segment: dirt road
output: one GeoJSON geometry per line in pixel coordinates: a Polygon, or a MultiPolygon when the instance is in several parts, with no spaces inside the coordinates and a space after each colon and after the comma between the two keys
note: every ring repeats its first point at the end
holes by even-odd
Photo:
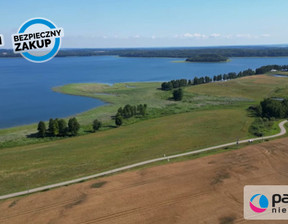
{"type": "MultiPolygon", "coordinates": [[[[198,150],[195,150],[188,152],[174,155],[162,157],[141,162],[123,167],[118,168],[100,173],[84,177],[71,180],[63,182],[45,186],[27,190],[21,192],[17,192],[10,194],[0,196],[0,200],[29,194],[42,191],[49,190],[53,188],[64,186],[75,183],[77,183],[91,179],[99,177],[116,173],[122,171],[152,163],[159,161],[165,160],[169,160],[175,158],[190,155],[197,154],[203,152],[212,150],[222,148],[236,144],[236,142],[231,142],[233,143],[228,143],[216,146],[214,146],[198,150]]],[[[251,141],[261,140],[274,138],[286,134],[285,123],[287,123],[287,120],[286,120],[279,123],[280,131],[279,133],[271,136],[262,137],[250,139],[242,140],[238,142],[239,144],[244,143],[251,141]]]]}
{"type": "MultiPolygon", "coordinates": [[[[129,172],[86,182],[17,198],[0,201],[0,223],[10,224],[25,223],[41,224],[50,223],[68,224],[79,223],[85,224],[98,223],[116,224],[145,223],[161,223],[165,224],[176,223],[217,223],[221,224],[238,223],[250,223],[243,219],[243,189],[244,185],[263,184],[281,184],[286,185],[288,181],[288,138],[276,140],[246,147],[242,149],[205,157],[197,159],[129,172]]],[[[253,221],[252,223],[262,224],[266,221],[253,221]]]]}

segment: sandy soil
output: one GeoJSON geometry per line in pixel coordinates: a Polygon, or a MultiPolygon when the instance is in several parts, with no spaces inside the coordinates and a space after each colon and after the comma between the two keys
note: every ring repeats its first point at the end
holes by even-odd
{"type": "MultiPolygon", "coordinates": [[[[79,223],[85,224],[96,223],[118,224],[143,223],[163,223],[167,224],[174,223],[218,223],[222,224],[237,223],[265,223],[256,221],[250,222],[243,220],[243,186],[250,184],[288,184],[288,138],[273,141],[251,146],[238,150],[193,160],[133,171],[52,190],[31,195],[7,200],[0,202],[0,223],[11,224],[23,223],[28,224],[43,224],[50,223],[68,224],[79,223]],[[102,186],[91,187],[95,183],[102,186]]],[[[288,223],[271,221],[266,223],[288,223]]]]}

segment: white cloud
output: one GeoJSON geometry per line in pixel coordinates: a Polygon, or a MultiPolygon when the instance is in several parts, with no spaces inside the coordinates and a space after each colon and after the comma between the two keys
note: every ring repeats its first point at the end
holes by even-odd
{"type": "Polygon", "coordinates": [[[202,39],[207,38],[207,36],[203,34],[197,33],[185,33],[183,36],[183,37],[188,38],[195,38],[202,39]]]}
{"type": "MultiPolygon", "coordinates": [[[[255,41],[266,40],[264,41],[270,40],[272,35],[268,33],[258,34],[243,33],[233,34],[223,34],[215,32],[216,33],[206,33],[194,32],[196,33],[189,32],[180,34],[176,34],[172,36],[160,36],[155,34],[147,35],[147,36],[137,33],[132,34],[128,35],[118,34],[117,33],[113,34],[91,34],[86,38],[97,41],[102,40],[107,42],[110,41],[116,41],[117,43],[120,41],[141,41],[145,42],[150,40],[152,44],[159,43],[163,43],[160,41],[182,41],[181,43],[185,43],[183,41],[188,41],[188,43],[194,42],[199,43],[203,42],[203,44],[208,43],[206,44],[226,43],[236,41],[238,42],[243,41],[255,41]]],[[[80,37],[85,39],[84,36],[80,37]]]]}
{"type": "Polygon", "coordinates": [[[230,35],[222,35],[218,33],[207,34],[195,33],[186,33],[184,34],[180,34],[180,35],[178,34],[174,35],[174,38],[185,39],[201,39],[218,38],[230,38],[230,35]]]}
{"type": "Polygon", "coordinates": [[[268,34],[255,35],[247,33],[233,34],[223,34],[225,35],[218,33],[207,34],[195,33],[186,33],[184,34],[178,34],[174,35],[174,38],[179,39],[216,39],[214,38],[221,39],[231,39],[235,38],[246,39],[254,39],[270,37],[272,35],[268,34]]]}
{"type": "Polygon", "coordinates": [[[216,38],[221,37],[221,34],[217,33],[213,33],[209,35],[209,37],[216,38]]]}

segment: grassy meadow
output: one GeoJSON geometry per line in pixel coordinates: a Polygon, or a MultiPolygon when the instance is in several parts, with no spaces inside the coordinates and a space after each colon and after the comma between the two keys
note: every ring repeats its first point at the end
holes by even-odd
{"type": "MultiPolygon", "coordinates": [[[[0,130],[0,135],[3,142],[0,152],[0,195],[4,194],[50,184],[96,173],[145,160],[163,156],[163,154],[169,155],[234,141],[251,137],[248,130],[254,120],[247,111],[248,106],[257,103],[265,97],[269,96],[286,97],[288,79],[264,75],[260,75],[228,81],[185,87],[183,101],[177,102],[170,99],[172,95],[171,91],[159,91],[160,83],[122,83],[111,86],[102,84],[71,84],[60,87],[55,87],[55,91],[70,94],[94,97],[104,101],[108,104],[91,110],[76,116],[80,123],[88,130],[92,121],[97,118],[103,122],[103,128],[95,133],[84,133],[84,129],[78,137],[58,139],[25,139],[25,134],[36,131],[36,125],[32,125],[0,130]],[[111,118],[119,107],[128,104],[134,105],[146,103],[148,107],[148,115],[144,118],[134,118],[126,120],[123,126],[114,129],[114,122],[111,118]],[[2,139],[11,138],[8,142],[2,139]]],[[[279,131],[276,123],[267,135],[273,134],[279,131]]]]}
{"type": "Polygon", "coordinates": [[[18,147],[0,150],[0,182],[1,180],[0,190],[1,194],[12,192],[20,190],[25,190],[27,186],[31,187],[40,186],[99,172],[145,160],[163,156],[163,154],[170,155],[190,150],[203,148],[207,146],[217,145],[226,142],[236,141],[237,137],[242,139],[248,137],[247,130],[250,124],[253,119],[246,116],[246,111],[236,109],[222,109],[191,112],[167,116],[159,118],[151,119],[125,126],[92,134],[57,141],[18,147]]]}
{"type": "Polygon", "coordinates": [[[284,97],[288,96],[288,79],[284,77],[275,77],[271,75],[257,75],[253,76],[249,76],[224,82],[218,82],[209,84],[209,88],[203,88],[203,86],[199,85],[192,88],[187,89],[188,92],[196,94],[207,95],[220,96],[225,97],[229,96],[232,97],[236,97],[249,99],[255,101],[260,101],[264,99],[262,98],[269,97],[284,97]]]}
{"type": "MultiPolygon", "coordinates": [[[[134,105],[147,103],[148,107],[148,114],[145,118],[137,119],[133,118],[125,121],[125,125],[148,119],[195,110],[213,107],[221,105],[239,105],[239,103],[248,101],[244,99],[230,97],[201,95],[188,92],[186,92],[183,101],[177,102],[169,99],[172,95],[171,91],[168,92],[159,90],[161,83],[155,82],[142,82],[140,83],[119,83],[112,86],[103,84],[70,84],[63,86],[54,88],[53,90],[59,92],[67,94],[85,96],[99,99],[108,103],[106,105],[89,110],[80,114],[75,115],[80,123],[82,127],[79,134],[84,135],[88,133],[92,130],[92,123],[94,119],[98,119],[102,121],[103,125],[102,130],[110,129],[114,127],[114,122],[110,117],[115,115],[119,107],[122,107],[127,104],[134,105]]],[[[58,137],[41,139],[35,138],[29,138],[25,137],[37,132],[37,124],[23,126],[4,129],[0,129],[0,149],[10,147],[32,144],[53,141],[61,138],[58,137]]],[[[47,122],[45,126],[49,126],[47,122]]]]}

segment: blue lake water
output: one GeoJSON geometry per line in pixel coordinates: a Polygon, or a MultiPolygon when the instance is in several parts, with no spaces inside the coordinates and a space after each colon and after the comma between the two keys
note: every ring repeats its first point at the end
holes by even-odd
{"type": "Polygon", "coordinates": [[[29,62],[22,58],[5,58],[0,60],[0,128],[5,128],[19,125],[28,124],[57,117],[65,117],[79,113],[97,106],[103,105],[104,103],[96,99],[61,94],[53,92],[51,88],[57,86],[72,83],[84,83],[88,82],[109,83],[143,81],[164,81],[174,79],[184,78],[191,79],[195,76],[213,76],[221,73],[236,72],[250,68],[254,69],[263,65],[273,64],[277,64],[281,65],[288,64],[288,57],[268,58],[232,58],[231,61],[224,63],[172,63],[182,59],[164,58],[126,58],[110,56],[99,56],[97,57],[58,57],[46,63],[38,64],[29,62]]]}

